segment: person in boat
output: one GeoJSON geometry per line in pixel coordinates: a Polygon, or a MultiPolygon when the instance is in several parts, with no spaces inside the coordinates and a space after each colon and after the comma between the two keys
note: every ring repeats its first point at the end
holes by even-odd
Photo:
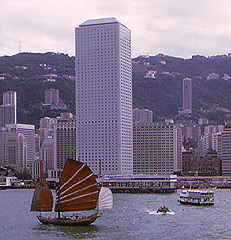
{"type": "Polygon", "coordinates": [[[161,206],[157,211],[157,213],[162,212],[167,213],[165,212],[170,212],[170,210],[164,205],[165,206],[161,206]]]}
{"type": "Polygon", "coordinates": [[[83,218],[83,215],[79,215],[81,214],[77,215],[73,215],[71,218],[72,220],[81,219],[83,218]]]}

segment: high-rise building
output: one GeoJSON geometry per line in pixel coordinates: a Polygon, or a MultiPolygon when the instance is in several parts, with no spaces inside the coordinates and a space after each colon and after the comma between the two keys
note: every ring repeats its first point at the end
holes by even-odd
{"type": "Polygon", "coordinates": [[[221,149],[222,165],[222,175],[231,175],[231,128],[230,126],[226,126],[224,129],[223,133],[222,131],[221,143],[222,145],[221,149]]]}
{"type": "Polygon", "coordinates": [[[4,142],[3,146],[4,150],[4,165],[7,165],[14,168],[15,170],[19,172],[23,172],[28,170],[26,165],[27,161],[27,142],[25,137],[20,133],[19,133],[12,131],[5,131],[4,134],[4,142]]]}
{"type": "Polygon", "coordinates": [[[47,105],[51,107],[51,110],[58,109],[65,110],[67,106],[66,105],[62,100],[59,95],[59,90],[57,89],[52,89],[54,88],[45,90],[45,106],[47,106],[47,105]]]}
{"type": "Polygon", "coordinates": [[[72,113],[62,113],[59,115],[61,116],[56,118],[56,123],[54,131],[55,151],[56,162],[55,163],[56,168],[54,169],[63,169],[65,163],[68,158],[76,159],[76,119],[73,115],[72,113]]]}
{"type": "Polygon", "coordinates": [[[133,122],[145,123],[149,123],[153,122],[153,111],[152,111],[148,109],[141,109],[135,108],[137,109],[133,109],[133,122]]]}
{"type": "Polygon", "coordinates": [[[70,113],[61,113],[59,117],[55,118],[51,118],[47,117],[40,119],[39,138],[40,136],[40,159],[44,164],[44,169],[46,173],[50,170],[62,170],[67,159],[67,158],[71,158],[76,159],[76,118],[70,113]]]}
{"type": "Polygon", "coordinates": [[[131,42],[130,38],[131,34],[129,29],[114,18],[106,18],[102,19],[88,20],[76,27],[76,112],[77,134],[77,157],[88,164],[95,174],[120,174],[124,175],[133,173],[133,152],[132,129],[132,98],[131,53],[131,42]]]}
{"type": "Polygon", "coordinates": [[[22,134],[25,138],[27,143],[27,167],[31,168],[31,165],[35,160],[36,153],[35,148],[35,127],[34,125],[24,124],[7,124],[6,126],[10,131],[22,134]]]}
{"type": "Polygon", "coordinates": [[[16,106],[17,104],[17,93],[14,91],[6,91],[8,92],[4,92],[3,95],[3,105],[12,105],[16,106]]]}
{"type": "Polygon", "coordinates": [[[134,174],[172,174],[175,172],[182,170],[182,134],[180,126],[170,123],[152,123],[148,124],[136,123],[133,126],[134,153],[133,160],[134,174]]]}
{"type": "Polygon", "coordinates": [[[190,78],[187,78],[183,79],[183,110],[188,110],[191,114],[192,112],[192,83],[190,78]]]}
{"type": "Polygon", "coordinates": [[[16,99],[17,93],[14,91],[8,91],[3,93],[3,105],[0,106],[0,127],[5,127],[6,124],[16,124],[17,120],[17,106],[16,99]]]}
{"type": "Polygon", "coordinates": [[[185,115],[185,116],[193,114],[192,113],[192,83],[190,78],[184,78],[183,81],[183,110],[180,110],[179,113],[181,115],[185,115]]]}
{"type": "Polygon", "coordinates": [[[49,89],[45,90],[45,104],[58,104],[60,100],[59,95],[59,90],[57,89],[49,89]]]}

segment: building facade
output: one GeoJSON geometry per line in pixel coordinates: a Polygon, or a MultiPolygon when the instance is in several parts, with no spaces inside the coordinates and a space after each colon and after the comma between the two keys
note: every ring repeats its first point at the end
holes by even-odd
{"type": "Polygon", "coordinates": [[[192,114],[192,82],[190,78],[184,78],[183,81],[183,110],[180,110],[179,113],[180,115],[184,115],[187,116],[192,114]]]}
{"type": "Polygon", "coordinates": [[[17,171],[22,173],[27,171],[28,170],[27,165],[27,142],[25,137],[20,133],[19,133],[12,131],[5,131],[4,136],[4,160],[4,164],[13,168],[17,171]]]}
{"type": "Polygon", "coordinates": [[[59,102],[59,90],[57,89],[48,89],[46,90],[45,91],[45,104],[58,104],[59,102]]]}
{"type": "Polygon", "coordinates": [[[95,174],[120,174],[124,175],[133,173],[133,167],[132,114],[132,87],[131,54],[131,42],[130,38],[131,34],[129,29],[114,18],[106,18],[102,19],[88,20],[80,25],[76,29],[76,110],[77,142],[77,157],[88,164],[95,174]]]}
{"type": "Polygon", "coordinates": [[[17,120],[17,101],[16,96],[17,98],[17,93],[14,91],[8,91],[3,93],[3,105],[0,106],[0,127],[5,127],[6,124],[16,124],[17,120]]]}
{"type": "Polygon", "coordinates": [[[132,110],[133,114],[133,122],[148,123],[154,122],[153,121],[153,111],[152,111],[148,109],[139,109],[137,108],[132,110]]]}
{"type": "Polygon", "coordinates": [[[27,159],[26,164],[29,169],[31,169],[31,166],[32,164],[35,160],[36,155],[35,146],[35,127],[34,125],[24,124],[7,124],[6,127],[10,131],[15,132],[21,134],[25,137],[27,144],[27,159]]]}
{"type": "Polygon", "coordinates": [[[157,123],[145,124],[135,123],[133,126],[133,141],[134,151],[133,162],[134,174],[172,174],[182,170],[182,136],[181,129],[178,125],[169,123],[157,123]]]}
{"type": "Polygon", "coordinates": [[[55,153],[55,169],[63,169],[65,163],[68,158],[76,159],[76,118],[70,113],[61,113],[60,117],[56,117],[56,122],[57,120],[54,131],[55,153]]]}
{"type": "Polygon", "coordinates": [[[231,127],[227,125],[222,133],[221,145],[222,144],[221,150],[222,162],[222,175],[231,175],[231,127]]]}
{"type": "Polygon", "coordinates": [[[46,174],[50,171],[59,171],[63,169],[65,163],[68,158],[76,159],[76,120],[75,116],[71,113],[61,113],[59,117],[53,118],[46,117],[41,119],[40,120],[39,136],[40,140],[40,161],[42,161],[44,167],[44,171],[46,174]]]}
{"type": "Polygon", "coordinates": [[[183,110],[187,110],[191,111],[192,114],[192,83],[190,78],[186,78],[184,79],[183,80],[183,110]]]}

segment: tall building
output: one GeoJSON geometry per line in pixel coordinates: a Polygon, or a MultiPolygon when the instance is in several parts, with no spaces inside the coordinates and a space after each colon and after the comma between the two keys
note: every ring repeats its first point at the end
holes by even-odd
{"type": "Polygon", "coordinates": [[[133,141],[134,151],[133,162],[134,174],[172,174],[175,172],[182,170],[182,134],[180,126],[170,123],[153,123],[147,124],[135,123],[133,126],[133,141]]]}
{"type": "Polygon", "coordinates": [[[183,81],[183,110],[180,110],[179,113],[181,115],[191,115],[192,113],[192,83],[190,78],[184,78],[183,81]]]}
{"type": "Polygon", "coordinates": [[[59,95],[59,90],[57,89],[52,89],[54,88],[45,90],[45,105],[47,105],[51,107],[51,110],[58,109],[65,110],[67,106],[66,105],[62,100],[59,95]]]}
{"type": "Polygon", "coordinates": [[[56,118],[56,123],[54,131],[55,151],[55,156],[56,160],[55,164],[56,168],[54,169],[63,169],[65,163],[68,158],[76,159],[76,118],[70,113],[62,113],[59,115],[61,116],[56,118]]]}
{"type": "Polygon", "coordinates": [[[183,110],[188,110],[191,114],[192,112],[192,83],[190,78],[187,78],[183,79],[183,110]]]}
{"type": "Polygon", "coordinates": [[[5,127],[6,124],[16,124],[17,120],[17,106],[16,99],[17,93],[14,91],[8,91],[3,93],[3,105],[0,106],[0,127],[5,127]]]}
{"type": "Polygon", "coordinates": [[[152,111],[148,109],[139,109],[137,108],[132,110],[133,114],[133,122],[148,123],[154,122],[153,121],[153,111],[152,111]]]}
{"type": "Polygon", "coordinates": [[[224,129],[223,133],[222,131],[221,143],[222,145],[221,149],[222,165],[222,175],[231,175],[231,128],[230,126],[226,126],[224,129]]]}
{"type": "Polygon", "coordinates": [[[14,168],[15,170],[19,172],[23,172],[28,170],[26,163],[27,163],[27,142],[25,137],[20,133],[19,133],[12,131],[5,131],[4,136],[4,142],[3,146],[4,150],[4,165],[7,165],[14,168]]]}
{"type": "Polygon", "coordinates": [[[59,96],[59,90],[57,89],[49,89],[45,90],[45,104],[58,104],[60,99],[59,96]]]}
{"type": "Polygon", "coordinates": [[[132,92],[131,49],[130,30],[114,18],[105,18],[103,19],[88,20],[76,27],[76,111],[77,133],[77,157],[89,165],[95,174],[120,174],[124,175],[133,173],[133,152],[132,129],[132,92]]]}
{"type": "Polygon", "coordinates": [[[40,143],[40,160],[44,163],[44,167],[45,173],[49,172],[51,170],[57,171],[63,169],[65,162],[67,158],[71,158],[76,159],[76,118],[70,113],[61,113],[59,117],[55,118],[51,118],[47,117],[40,119],[40,127],[39,131],[40,143]]]}
{"type": "Polygon", "coordinates": [[[27,144],[27,167],[31,169],[31,165],[35,160],[36,153],[35,148],[35,127],[34,125],[24,124],[7,124],[6,127],[10,131],[15,132],[21,134],[25,137],[27,144]]]}
{"type": "Polygon", "coordinates": [[[14,91],[6,91],[8,92],[4,92],[3,95],[3,105],[12,105],[16,106],[17,104],[17,93],[14,91]]]}

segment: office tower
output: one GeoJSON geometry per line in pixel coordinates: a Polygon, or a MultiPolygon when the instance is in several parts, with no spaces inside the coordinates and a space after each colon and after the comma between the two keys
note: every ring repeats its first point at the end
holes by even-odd
{"type": "Polygon", "coordinates": [[[131,66],[131,55],[130,30],[114,18],[105,18],[103,19],[88,20],[76,27],[76,105],[77,139],[77,157],[88,164],[95,174],[120,174],[124,175],[128,174],[132,174],[133,170],[132,121],[132,89],[131,66]]]}
{"type": "Polygon", "coordinates": [[[224,129],[224,131],[222,133],[221,142],[222,146],[221,148],[222,166],[222,175],[231,175],[231,128],[230,126],[226,126],[224,129]]]}
{"type": "Polygon", "coordinates": [[[43,118],[41,118],[39,122],[39,127],[38,131],[39,137],[39,141],[40,147],[41,147],[45,139],[49,138],[53,138],[54,132],[54,125],[56,124],[56,120],[55,118],[45,117],[43,118]]]}
{"type": "Polygon", "coordinates": [[[153,111],[152,111],[148,109],[139,109],[137,108],[132,110],[133,116],[132,114],[133,120],[133,122],[145,123],[149,123],[153,122],[153,111]]]}
{"type": "Polygon", "coordinates": [[[12,105],[16,106],[17,104],[17,93],[14,91],[6,91],[8,92],[4,92],[3,95],[3,105],[12,105]]]}
{"type": "Polygon", "coordinates": [[[8,131],[13,131],[17,133],[21,134],[25,137],[27,144],[27,167],[30,168],[31,168],[31,164],[35,161],[35,157],[36,153],[35,148],[35,127],[34,125],[24,124],[6,124],[6,128],[10,130],[8,131]]]}
{"type": "Polygon", "coordinates": [[[48,89],[46,90],[45,91],[45,104],[53,104],[51,103],[58,104],[59,102],[59,90],[57,89],[48,89]]]}
{"type": "Polygon", "coordinates": [[[49,171],[47,170],[53,170],[55,168],[54,151],[54,139],[49,137],[45,139],[44,140],[40,148],[39,155],[40,160],[44,163],[45,166],[43,166],[44,171],[47,172],[49,171]]]}
{"type": "Polygon", "coordinates": [[[185,111],[191,114],[192,112],[192,83],[190,78],[187,78],[183,79],[183,111],[185,111]]]}
{"type": "Polygon", "coordinates": [[[20,133],[19,133],[12,131],[5,131],[4,136],[3,149],[4,147],[4,165],[7,165],[14,168],[17,171],[22,173],[26,171],[27,171],[27,164],[26,166],[27,160],[27,142],[25,137],[20,133]]]}
{"type": "Polygon", "coordinates": [[[172,174],[175,172],[182,170],[182,135],[180,126],[175,124],[167,123],[152,123],[148,124],[134,123],[133,128],[133,143],[134,149],[133,162],[134,174],[172,174]]]}
{"type": "Polygon", "coordinates": [[[61,113],[59,117],[55,118],[51,118],[47,117],[40,119],[40,123],[39,134],[41,146],[40,147],[40,159],[44,164],[44,169],[46,173],[50,170],[62,170],[67,159],[67,158],[71,158],[76,159],[76,118],[70,113],[61,113]]]}
{"type": "Polygon", "coordinates": [[[56,159],[55,165],[56,169],[63,169],[65,163],[68,158],[76,159],[76,119],[73,115],[72,113],[62,113],[59,115],[61,116],[56,118],[56,124],[54,130],[55,153],[55,161],[56,159]]]}
{"type": "Polygon", "coordinates": [[[6,129],[4,127],[0,127],[0,166],[4,165],[4,136],[6,129]]]}
{"type": "Polygon", "coordinates": [[[17,120],[17,112],[16,95],[17,95],[15,91],[8,91],[3,93],[3,105],[0,106],[0,127],[5,127],[6,124],[16,124],[17,120]]]}
{"type": "Polygon", "coordinates": [[[45,105],[46,105],[50,106],[51,110],[57,109],[58,110],[65,110],[67,106],[66,105],[62,100],[59,95],[59,90],[57,89],[47,89],[49,90],[45,90],[45,105]]]}

